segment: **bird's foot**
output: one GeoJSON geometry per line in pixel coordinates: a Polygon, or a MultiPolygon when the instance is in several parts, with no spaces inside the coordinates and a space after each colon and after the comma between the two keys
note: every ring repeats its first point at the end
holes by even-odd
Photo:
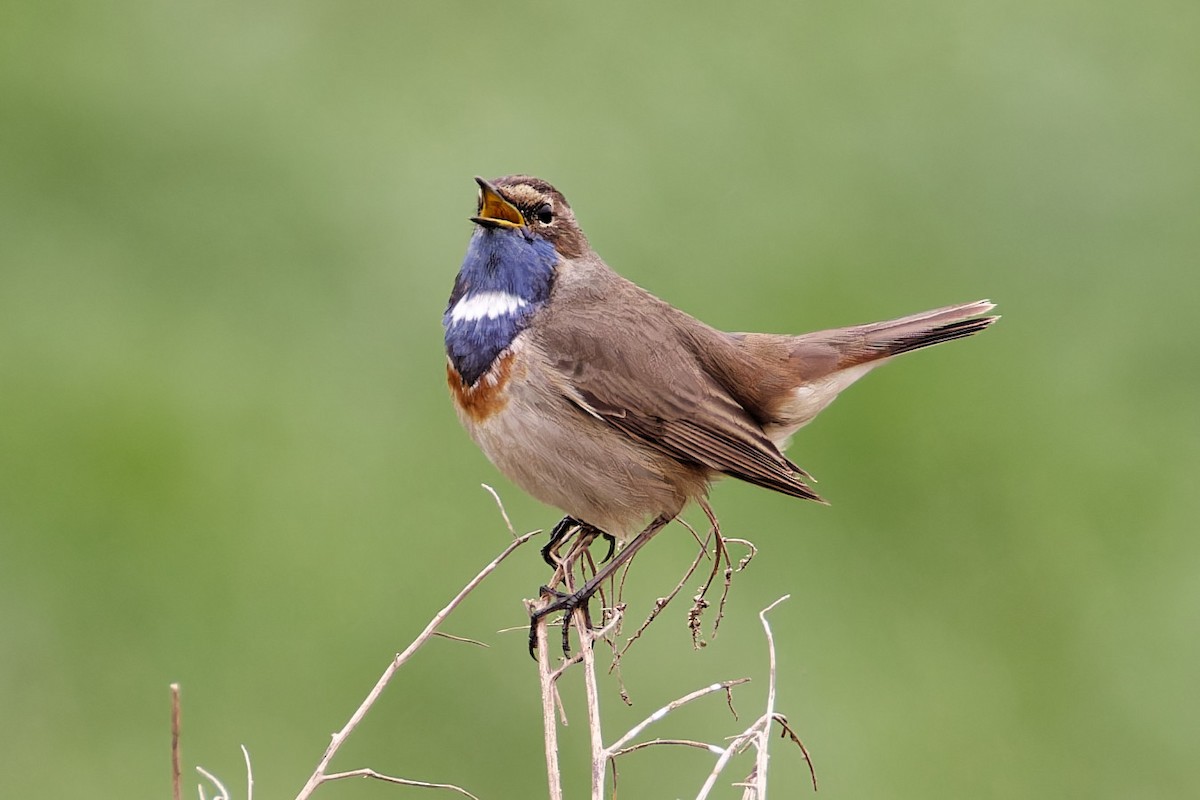
{"type": "MultiPolygon", "coordinates": [[[[553,598],[553,602],[530,615],[529,650],[531,656],[537,661],[537,629],[542,620],[550,614],[561,611],[563,615],[562,622],[562,648],[565,657],[570,658],[570,643],[569,638],[570,626],[576,609],[582,609],[584,616],[584,625],[587,630],[592,630],[592,625],[588,608],[588,602],[594,591],[587,591],[587,587],[572,593],[564,593],[543,585],[540,589],[540,596],[553,598]]],[[[588,646],[585,642],[580,646],[588,646]]]]}
{"type": "Polygon", "coordinates": [[[573,528],[579,528],[580,534],[603,538],[607,543],[608,547],[605,557],[601,560],[602,564],[611,560],[615,552],[617,542],[615,537],[593,526],[569,516],[562,519],[552,530],[548,542],[540,551],[543,559],[550,567],[557,568],[560,564],[556,551],[563,541],[568,538],[573,528]]]}
{"type": "Polygon", "coordinates": [[[567,515],[555,525],[546,544],[540,551],[543,560],[552,568],[557,568],[559,564],[557,550],[559,546],[570,534],[574,527],[583,525],[579,521],[567,515]]]}

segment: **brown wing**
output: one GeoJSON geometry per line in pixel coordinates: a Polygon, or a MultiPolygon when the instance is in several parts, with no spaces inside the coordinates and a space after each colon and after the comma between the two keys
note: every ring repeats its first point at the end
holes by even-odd
{"type": "Polygon", "coordinates": [[[633,302],[602,302],[586,308],[574,303],[574,314],[554,313],[539,321],[540,344],[573,391],[572,402],[624,434],[641,440],[684,463],[699,465],[794,497],[821,500],[802,479],[803,471],[781,453],[742,406],[701,367],[692,349],[683,343],[677,325],[703,325],[648,295],[627,298],[633,302]]]}

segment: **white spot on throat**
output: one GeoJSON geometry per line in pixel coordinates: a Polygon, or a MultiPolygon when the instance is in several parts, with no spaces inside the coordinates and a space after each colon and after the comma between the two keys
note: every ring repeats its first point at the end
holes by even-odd
{"type": "Polygon", "coordinates": [[[526,300],[516,295],[498,291],[485,291],[466,295],[460,299],[450,312],[451,322],[471,322],[486,318],[491,319],[509,315],[529,304],[526,300]]]}

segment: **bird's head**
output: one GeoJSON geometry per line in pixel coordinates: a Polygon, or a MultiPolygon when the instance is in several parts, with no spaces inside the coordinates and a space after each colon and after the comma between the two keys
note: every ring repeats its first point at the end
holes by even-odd
{"type": "Polygon", "coordinates": [[[550,243],[562,258],[576,258],[585,254],[588,244],[565,197],[545,180],[525,175],[510,175],[488,181],[479,177],[475,178],[479,188],[477,214],[470,219],[483,229],[484,234],[520,236],[531,243],[538,239],[550,243]]]}

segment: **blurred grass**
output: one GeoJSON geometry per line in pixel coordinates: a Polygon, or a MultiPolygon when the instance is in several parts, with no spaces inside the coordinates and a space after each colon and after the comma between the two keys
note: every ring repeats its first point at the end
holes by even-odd
{"type": "MultiPolygon", "coordinates": [[[[439,317],[469,231],[474,174],[536,173],[565,190],[597,249],[622,273],[723,328],[795,331],[859,322],[991,295],[1007,318],[984,337],[893,365],[857,387],[799,437],[790,454],[818,476],[832,508],[810,507],[742,485],[720,485],[713,498],[728,533],[752,536],[763,553],[735,588],[722,636],[693,654],[676,610],[626,665],[635,709],[606,704],[611,733],[686,689],[748,673],[758,678],[738,704],[748,714],[765,677],[756,609],[791,591],[773,618],[781,654],[780,702],[814,754],[825,797],[1183,797],[1197,792],[1197,478],[1196,259],[1200,249],[1200,63],[1196,4],[1159,0],[1138,6],[1085,3],[756,4],[751,7],[507,5],[9,3],[0,38],[0,698],[1,796],[145,796],[167,793],[167,683],[184,684],[185,756],[238,783],[241,742],[252,750],[260,796],[290,796],[389,658],[506,539],[482,480],[498,486],[519,528],[549,527],[556,517],[501,480],[458,428],[443,389],[439,317]]],[[[545,578],[534,550],[519,555],[452,619],[449,630],[494,641],[484,653],[438,641],[402,675],[339,762],[467,785],[482,797],[537,797],[544,793],[534,675],[519,636],[488,633],[522,621],[518,600],[545,578]]],[[[622,789],[634,796],[689,796],[709,765],[694,753],[632,755],[622,766],[622,789]]],[[[685,562],[678,531],[640,555],[631,592],[646,601],[669,588],[685,562]]],[[[712,704],[672,721],[672,733],[720,737],[737,727],[712,704]]],[[[805,792],[805,766],[781,745],[772,764],[776,793],[805,792]]],[[[357,783],[323,789],[329,797],[380,796],[389,789],[357,783]]],[[[584,735],[577,703],[566,745],[584,735]]]]}

